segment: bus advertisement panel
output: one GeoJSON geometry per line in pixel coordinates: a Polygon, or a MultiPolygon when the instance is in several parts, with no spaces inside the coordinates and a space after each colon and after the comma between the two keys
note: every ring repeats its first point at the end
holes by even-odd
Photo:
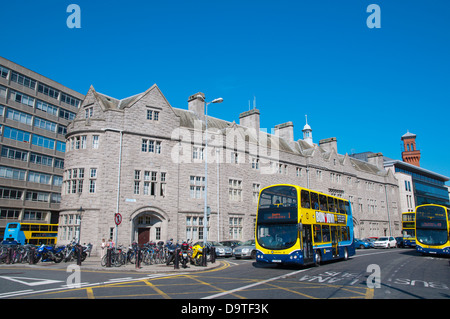
{"type": "Polygon", "coordinates": [[[324,194],[293,185],[280,184],[267,187],[260,191],[256,224],[256,237],[257,262],[266,263],[291,264],[318,264],[322,261],[336,259],[346,259],[356,253],[353,242],[353,224],[351,208],[347,200],[324,194]]]}

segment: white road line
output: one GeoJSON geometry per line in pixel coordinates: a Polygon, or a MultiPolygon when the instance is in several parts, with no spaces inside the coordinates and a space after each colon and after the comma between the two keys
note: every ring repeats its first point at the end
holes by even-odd
{"type": "Polygon", "coordinates": [[[263,284],[283,278],[284,278],[295,275],[299,273],[307,271],[311,269],[312,268],[307,268],[309,269],[304,269],[293,272],[283,275],[275,277],[259,282],[251,284],[220,293],[202,298],[203,299],[212,299],[220,297],[226,295],[234,293],[238,291],[244,290],[250,288],[263,284]]]}

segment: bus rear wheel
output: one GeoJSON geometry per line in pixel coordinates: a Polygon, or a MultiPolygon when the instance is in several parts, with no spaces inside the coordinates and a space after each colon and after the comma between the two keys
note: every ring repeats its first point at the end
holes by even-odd
{"type": "Polygon", "coordinates": [[[344,251],[344,258],[342,259],[347,260],[348,260],[349,257],[348,250],[345,246],[344,251]]]}
{"type": "Polygon", "coordinates": [[[320,266],[321,262],[321,255],[319,250],[316,250],[315,253],[314,258],[315,256],[315,266],[320,266]]]}

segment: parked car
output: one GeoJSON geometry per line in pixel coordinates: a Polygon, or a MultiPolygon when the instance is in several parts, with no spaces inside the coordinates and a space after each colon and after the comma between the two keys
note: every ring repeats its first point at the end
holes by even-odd
{"type": "Polygon", "coordinates": [[[373,244],[368,241],[363,239],[359,239],[355,238],[354,241],[355,248],[363,249],[368,248],[374,247],[373,246],[373,244]]]}
{"type": "MultiPolygon", "coordinates": [[[[212,241],[207,241],[206,243],[208,248],[209,247],[213,246],[215,248],[216,256],[219,257],[231,257],[233,253],[233,251],[231,247],[224,246],[224,245],[218,242],[212,241]]],[[[193,246],[197,245],[198,244],[203,245],[203,241],[201,241],[199,242],[194,244],[193,246]]]]}
{"type": "Polygon", "coordinates": [[[244,242],[237,240],[224,240],[226,241],[221,241],[219,242],[225,246],[231,247],[233,249],[237,246],[241,245],[244,242]]]}
{"type": "Polygon", "coordinates": [[[381,237],[377,239],[374,243],[374,248],[395,248],[397,244],[397,243],[394,237],[390,236],[392,237],[381,237]]]}
{"type": "Polygon", "coordinates": [[[243,257],[249,257],[255,260],[256,256],[255,240],[249,240],[245,242],[244,242],[240,245],[234,248],[233,253],[233,254],[237,260],[243,257]]]}
{"type": "Polygon", "coordinates": [[[403,237],[395,237],[397,243],[397,247],[402,247],[402,248],[406,247],[404,245],[403,237]]]}

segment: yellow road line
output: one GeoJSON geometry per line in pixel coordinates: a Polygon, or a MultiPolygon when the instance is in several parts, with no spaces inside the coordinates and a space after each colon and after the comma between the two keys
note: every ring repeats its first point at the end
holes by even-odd
{"type": "Polygon", "coordinates": [[[153,284],[146,279],[146,280],[142,281],[149,286],[165,299],[171,299],[171,297],[169,296],[153,284]]]}

